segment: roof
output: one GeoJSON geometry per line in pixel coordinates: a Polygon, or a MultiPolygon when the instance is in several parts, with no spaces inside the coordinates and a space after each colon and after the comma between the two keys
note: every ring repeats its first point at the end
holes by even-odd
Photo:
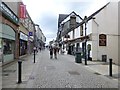
{"type": "Polygon", "coordinates": [[[109,5],[110,2],[108,3],[98,10],[85,19],[83,20],[81,21],[83,22],[77,23],[77,24],[75,28],[71,28],[68,30],[63,32],[62,36],[63,36],[71,31],[76,28],[82,25],[86,22],[87,22],[92,19],[94,19],[92,18],[96,15],[102,10],[109,5]]]}
{"type": "Polygon", "coordinates": [[[60,23],[69,16],[73,13],[77,16],[82,20],[84,20],[82,18],[73,11],[69,14],[59,14],[58,25],[58,29],[60,27],[60,23]]]}
{"type": "MultiPolygon", "coordinates": [[[[90,20],[102,10],[109,5],[110,2],[108,3],[98,10],[89,16],[86,20],[87,23],[89,20],[90,20]]],[[[85,23],[85,20],[84,20],[76,27],[80,26],[85,23]]]]}
{"type": "Polygon", "coordinates": [[[67,14],[59,14],[58,23],[58,27],[60,27],[60,23],[69,15],[67,14]]]}
{"type": "Polygon", "coordinates": [[[73,11],[67,16],[69,16],[73,13],[77,16],[82,20],[83,20],[80,16],[73,11]]]}

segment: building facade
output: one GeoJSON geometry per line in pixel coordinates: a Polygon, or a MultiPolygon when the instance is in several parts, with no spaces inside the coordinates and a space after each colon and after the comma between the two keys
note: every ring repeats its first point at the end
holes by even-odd
{"type": "Polygon", "coordinates": [[[65,44],[67,45],[62,48],[66,48],[68,54],[74,54],[74,52],[78,51],[82,53],[83,59],[86,55],[88,61],[89,60],[97,60],[101,61],[108,62],[111,57],[113,59],[113,63],[118,64],[119,53],[118,49],[119,45],[118,39],[119,40],[118,26],[119,11],[118,7],[120,6],[119,2],[111,2],[109,3],[108,3],[102,7],[94,13],[88,17],[87,17],[83,19],[79,20],[78,24],[78,26],[76,22],[76,26],[73,29],[75,30],[70,30],[71,27],[67,25],[71,25],[69,24],[67,24],[68,21],[66,20],[66,25],[61,22],[61,33],[65,34],[64,36],[68,37],[66,38],[64,38],[61,34],[61,40],[63,43],[63,44],[67,43],[65,44]],[[65,31],[66,29],[66,33],[65,31]]]}
{"type": "Polygon", "coordinates": [[[120,66],[120,54],[119,56],[120,52],[120,2],[118,2],[118,63],[120,66]]]}
{"type": "Polygon", "coordinates": [[[69,13],[71,14],[66,15],[62,14],[64,15],[61,14],[59,15],[58,28],[57,40],[59,44],[60,49],[61,47],[62,52],[66,53],[67,54],[74,54],[75,52],[76,46],[76,42],[74,43],[75,42],[70,42],[70,40],[74,40],[76,38],[80,37],[80,28],[81,27],[77,26],[80,21],[81,23],[82,19],[82,18],[73,11],[74,12],[69,13]],[[62,19],[59,18],[63,17],[62,18],[62,19]]]}
{"type": "Polygon", "coordinates": [[[15,44],[18,44],[19,48],[18,49],[18,54],[19,56],[23,56],[29,54],[31,54],[33,51],[33,43],[34,37],[33,39],[34,28],[34,24],[29,14],[26,9],[26,4],[25,6],[23,2],[6,2],[6,3],[9,7],[10,8],[12,9],[15,14],[19,17],[19,21],[18,36],[18,43],[15,44]]]}
{"type": "Polygon", "coordinates": [[[92,40],[87,42],[87,44],[90,43],[92,47],[91,48],[91,52],[92,60],[101,60],[107,62],[108,62],[110,58],[112,58],[114,63],[118,64],[118,35],[119,37],[118,30],[118,2],[110,2],[108,5],[97,14],[93,17],[95,17],[95,19],[93,19],[89,22],[88,23],[88,30],[87,34],[93,33],[92,34],[92,40]]]}
{"type": "Polygon", "coordinates": [[[7,63],[16,60],[18,60],[19,57],[25,56],[29,54],[33,53],[33,49],[35,45],[35,40],[37,44],[38,43],[40,39],[41,42],[40,43],[43,48],[45,45],[46,38],[42,32],[42,30],[39,36],[41,37],[36,37],[36,32],[35,25],[30,16],[27,10],[26,9],[26,4],[25,6],[23,2],[1,2],[0,5],[0,20],[3,20],[0,23],[1,28],[0,29],[0,62],[7,63]]]}
{"type": "Polygon", "coordinates": [[[38,48],[44,49],[45,47],[46,38],[39,26],[40,25],[36,25],[36,36],[37,39],[36,42],[37,40],[36,45],[38,48]]]}
{"type": "Polygon", "coordinates": [[[11,61],[13,61],[13,60],[18,58],[18,54],[16,53],[17,51],[18,45],[15,44],[18,42],[18,31],[19,23],[19,19],[15,13],[3,2],[2,2],[0,6],[0,12],[3,14],[0,14],[0,17],[2,21],[0,24],[0,25],[2,28],[0,30],[0,49],[2,53],[1,56],[1,60],[3,63],[7,63],[11,61]]]}

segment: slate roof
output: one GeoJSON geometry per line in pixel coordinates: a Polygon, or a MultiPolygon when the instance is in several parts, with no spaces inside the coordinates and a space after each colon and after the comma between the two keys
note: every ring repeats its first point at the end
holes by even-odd
{"type": "Polygon", "coordinates": [[[67,14],[59,14],[58,23],[58,29],[60,27],[60,23],[69,15],[67,14]]]}
{"type": "MultiPolygon", "coordinates": [[[[83,22],[77,23],[77,24],[75,28],[74,29],[84,24],[86,20],[87,23],[89,20],[90,20],[97,14],[102,10],[109,5],[110,2],[108,3],[98,10],[92,14],[84,20],[81,21],[83,22]]],[[[73,28],[71,28],[68,30],[63,32],[63,36],[69,32],[73,30],[73,28]]]]}
{"type": "Polygon", "coordinates": [[[82,20],[84,20],[82,18],[73,11],[69,14],[59,14],[58,25],[58,29],[60,27],[60,23],[69,16],[73,13],[77,16],[82,20]]]}
{"type": "MultiPolygon", "coordinates": [[[[88,17],[87,16],[86,22],[88,22],[90,20],[97,14],[102,10],[109,5],[110,2],[108,2],[108,3],[98,10],[92,14],[88,17]]],[[[82,23],[81,21],[77,27],[80,26],[85,23],[85,20],[82,21],[82,23]]]]}

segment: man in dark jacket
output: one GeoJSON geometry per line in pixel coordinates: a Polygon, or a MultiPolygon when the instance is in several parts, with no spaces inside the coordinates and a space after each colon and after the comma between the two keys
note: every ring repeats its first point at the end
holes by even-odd
{"type": "Polygon", "coordinates": [[[53,57],[53,47],[51,46],[49,47],[50,55],[50,59],[54,58],[53,57]]]}
{"type": "Polygon", "coordinates": [[[57,59],[57,55],[58,49],[56,45],[54,48],[54,55],[55,59],[57,59]]]}

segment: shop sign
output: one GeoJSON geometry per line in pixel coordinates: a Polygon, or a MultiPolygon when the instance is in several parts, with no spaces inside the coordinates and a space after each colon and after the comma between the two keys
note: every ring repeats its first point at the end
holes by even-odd
{"type": "Polygon", "coordinates": [[[20,33],[20,39],[27,41],[28,41],[28,36],[26,35],[21,32],[20,33]]]}
{"type": "Polygon", "coordinates": [[[26,5],[22,5],[21,3],[20,8],[20,18],[21,18],[25,19],[26,17],[26,5]]]}
{"type": "Polygon", "coordinates": [[[33,36],[33,32],[29,32],[29,36],[33,36]]]}
{"type": "Polygon", "coordinates": [[[104,34],[100,34],[99,37],[99,46],[106,46],[106,35],[104,34]]]}
{"type": "Polygon", "coordinates": [[[2,13],[3,14],[9,19],[13,22],[17,24],[18,24],[19,20],[18,18],[8,6],[3,2],[2,2],[0,6],[0,10],[2,13]]]}

